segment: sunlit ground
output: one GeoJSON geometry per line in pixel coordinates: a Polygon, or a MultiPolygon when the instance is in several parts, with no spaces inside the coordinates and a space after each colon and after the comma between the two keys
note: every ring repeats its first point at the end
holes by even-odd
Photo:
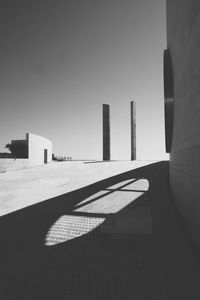
{"type": "Polygon", "coordinates": [[[46,241],[45,242],[46,246],[50,246],[58,244],[78,237],[88,233],[97,227],[104,222],[105,218],[78,216],[63,215],[63,216],[58,219],[50,229],[46,237],[46,241]]]}
{"type": "Polygon", "coordinates": [[[72,191],[99,181],[119,174],[128,171],[154,163],[156,161],[116,161],[96,163],[90,163],[71,161],[73,162],[53,163],[34,168],[4,173],[0,173],[0,216],[2,216],[15,211],[26,207],[72,191]]]}

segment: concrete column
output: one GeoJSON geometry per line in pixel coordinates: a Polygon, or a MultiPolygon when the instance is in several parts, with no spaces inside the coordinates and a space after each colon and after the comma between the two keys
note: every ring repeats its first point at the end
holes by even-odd
{"type": "Polygon", "coordinates": [[[103,104],[103,160],[110,160],[110,109],[109,105],[105,104],[103,104]]]}
{"type": "Polygon", "coordinates": [[[136,160],[136,105],[135,101],[131,101],[130,105],[131,109],[131,160],[136,160]]]}

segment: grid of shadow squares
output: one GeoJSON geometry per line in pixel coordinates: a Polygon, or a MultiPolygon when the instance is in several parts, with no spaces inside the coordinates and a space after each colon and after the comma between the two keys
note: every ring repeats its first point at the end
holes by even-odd
{"type": "Polygon", "coordinates": [[[83,235],[87,234],[99,226],[103,223],[108,215],[115,214],[121,210],[146,192],[149,188],[149,183],[147,179],[141,178],[143,179],[130,179],[111,186],[92,195],[76,205],[76,207],[71,214],[67,214],[62,216],[52,225],[47,234],[45,240],[45,246],[51,246],[71,240],[79,237],[83,235]]]}

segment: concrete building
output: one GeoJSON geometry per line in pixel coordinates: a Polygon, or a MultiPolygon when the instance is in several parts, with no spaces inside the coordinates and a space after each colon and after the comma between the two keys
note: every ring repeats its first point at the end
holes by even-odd
{"type": "Polygon", "coordinates": [[[103,104],[103,160],[110,160],[110,109],[109,105],[105,104],[103,104]]]}
{"type": "Polygon", "coordinates": [[[52,142],[49,140],[41,136],[29,133],[26,134],[26,139],[22,140],[12,140],[11,143],[11,147],[15,149],[14,154],[12,158],[0,158],[0,172],[12,170],[21,169],[37,166],[44,164],[46,164],[52,161],[52,142]]]}
{"type": "Polygon", "coordinates": [[[131,160],[136,160],[136,105],[135,101],[131,101],[130,105],[131,121],[131,160]]]}
{"type": "Polygon", "coordinates": [[[167,52],[165,52],[165,114],[166,120],[167,150],[170,154],[170,188],[176,205],[186,225],[188,230],[200,251],[200,241],[199,237],[200,227],[200,133],[200,33],[200,0],[167,0],[167,52]]]}

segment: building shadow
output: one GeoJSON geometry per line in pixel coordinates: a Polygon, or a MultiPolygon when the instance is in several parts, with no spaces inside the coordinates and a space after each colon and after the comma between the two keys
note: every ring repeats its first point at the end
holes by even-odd
{"type": "Polygon", "coordinates": [[[155,163],[108,178],[72,192],[56,197],[20,210],[0,218],[0,234],[1,244],[0,267],[1,291],[2,299],[16,300],[21,299],[37,300],[44,299],[149,299],[199,299],[200,293],[198,285],[199,267],[198,262],[182,229],[169,195],[168,186],[168,161],[155,163]]]}
{"type": "Polygon", "coordinates": [[[122,160],[96,160],[94,161],[85,161],[84,164],[99,163],[107,163],[105,162],[110,163],[120,161],[122,160]]]}

